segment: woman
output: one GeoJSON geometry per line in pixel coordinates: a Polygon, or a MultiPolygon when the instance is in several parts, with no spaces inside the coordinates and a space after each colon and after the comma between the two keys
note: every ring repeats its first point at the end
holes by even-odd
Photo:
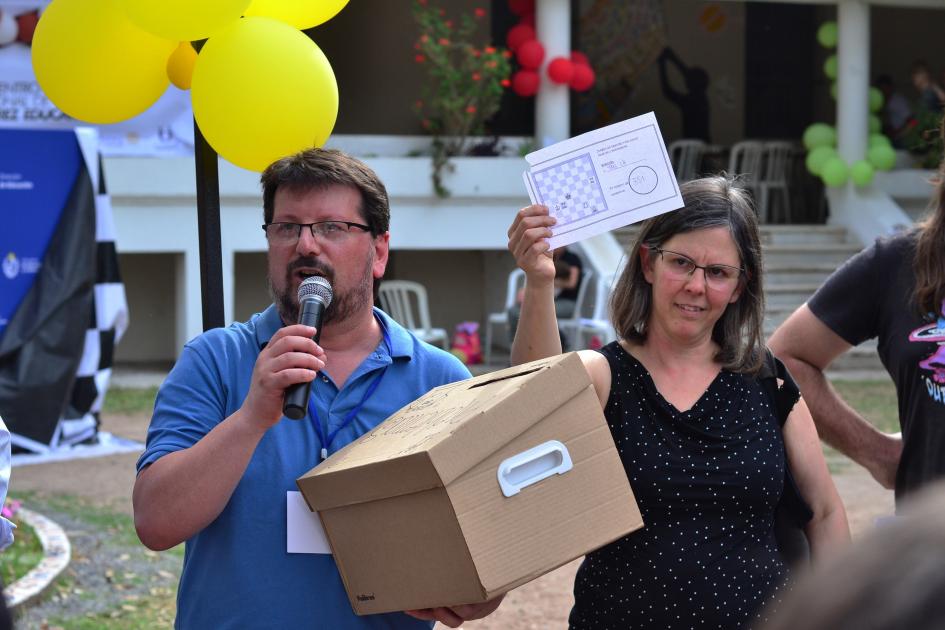
{"type": "MultiPolygon", "coordinates": [[[[913,229],[879,240],[844,264],[771,337],[771,348],[788,366],[808,400],[819,431],[824,440],[869,470],[885,488],[895,488],[897,502],[931,481],[945,477],[945,293],[945,159],[939,167],[937,186],[928,217],[913,229]],[[879,357],[896,386],[902,434],[885,434],[845,403],[829,385],[823,372],[835,359],[856,345],[877,337],[879,357]]],[[[940,134],[945,142],[945,119],[940,134]]]]}
{"type": "MultiPolygon", "coordinates": [[[[788,572],[773,535],[773,518],[784,484],[784,451],[801,493],[815,513],[804,529],[815,557],[850,540],[844,509],[825,465],[817,435],[803,401],[794,406],[782,432],[757,374],[765,360],[761,328],[763,315],[762,272],[758,227],[747,195],[723,177],[690,181],[681,187],[686,207],[645,221],[611,299],[611,317],[620,340],[596,351],[581,351],[644,518],[645,528],[588,555],[577,575],[570,628],[739,628],[757,621],[760,608],[776,598],[788,572]]],[[[512,350],[513,364],[560,353],[553,306],[554,266],[547,252],[553,221],[544,206],[529,206],[519,212],[509,231],[509,247],[527,278],[521,320],[512,350]]]]}

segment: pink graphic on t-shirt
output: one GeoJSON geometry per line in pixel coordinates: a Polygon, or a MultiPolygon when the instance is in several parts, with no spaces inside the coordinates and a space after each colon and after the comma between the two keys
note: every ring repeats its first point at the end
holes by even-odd
{"type": "Polygon", "coordinates": [[[919,367],[933,372],[932,378],[936,383],[945,384],[945,344],[945,308],[945,300],[942,304],[942,313],[935,323],[923,326],[913,331],[909,336],[909,341],[916,342],[933,342],[938,344],[937,350],[930,356],[919,362],[919,367]]]}

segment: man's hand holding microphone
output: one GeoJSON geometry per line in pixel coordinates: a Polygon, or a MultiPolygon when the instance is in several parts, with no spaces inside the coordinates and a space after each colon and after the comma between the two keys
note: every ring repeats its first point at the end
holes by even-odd
{"type": "Polygon", "coordinates": [[[299,323],[283,327],[274,334],[266,347],[260,354],[254,368],[251,387],[243,406],[244,410],[261,424],[260,428],[267,429],[277,423],[284,416],[294,419],[305,417],[312,380],[325,365],[325,351],[318,345],[324,313],[332,299],[332,289],[328,280],[318,275],[305,279],[299,286],[298,294],[300,307],[299,323]]]}

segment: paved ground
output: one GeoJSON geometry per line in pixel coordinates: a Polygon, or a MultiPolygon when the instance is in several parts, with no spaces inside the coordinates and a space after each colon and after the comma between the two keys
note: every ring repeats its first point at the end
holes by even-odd
{"type": "MultiPolygon", "coordinates": [[[[99,458],[21,467],[13,471],[12,488],[20,491],[33,490],[77,495],[131,513],[130,497],[137,454],[125,454],[99,458]]],[[[571,587],[579,562],[575,561],[511,593],[497,613],[487,620],[468,623],[465,627],[478,630],[520,630],[564,627],[567,614],[572,602],[571,587]]],[[[847,508],[854,537],[869,529],[877,516],[891,514],[893,509],[892,493],[881,488],[859,466],[841,464],[834,478],[847,508]]],[[[144,414],[111,416],[105,419],[103,429],[120,436],[144,441],[147,419],[144,414]]],[[[100,548],[98,553],[107,553],[107,548],[100,548]]]]}

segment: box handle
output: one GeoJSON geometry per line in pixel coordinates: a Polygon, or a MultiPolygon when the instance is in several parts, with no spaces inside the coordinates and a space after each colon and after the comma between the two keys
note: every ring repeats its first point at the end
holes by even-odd
{"type": "Polygon", "coordinates": [[[518,494],[520,490],[555,474],[562,474],[572,469],[573,465],[568,449],[564,444],[556,440],[551,440],[503,460],[499,465],[497,471],[498,481],[504,497],[510,497],[518,494]]]}

